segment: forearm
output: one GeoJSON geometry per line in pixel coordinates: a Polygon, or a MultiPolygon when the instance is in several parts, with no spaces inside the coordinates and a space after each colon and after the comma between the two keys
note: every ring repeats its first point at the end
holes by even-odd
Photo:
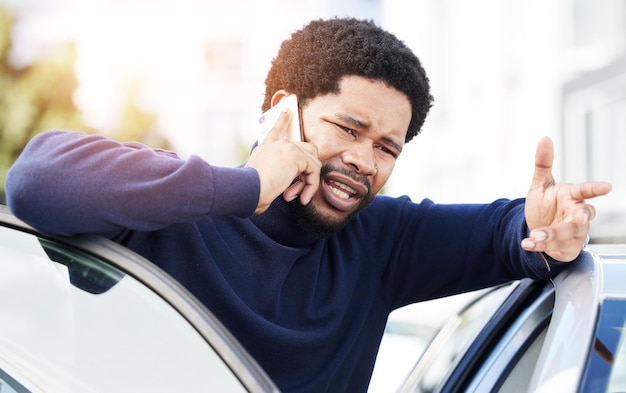
{"type": "Polygon", "coordinates": [[[247,216],[252,214],[258,202],[259,189],[258,176],[253,169],[213,167],[198,157],[182,160],[172,153],[151,149],[138,144],[124,144],[98,136],[53,131],[40,135],[31,141],[9,172],[6,185],[8,205],[18,217],[44,232],[65,235],[80,233],[114,234],[124,228],[140,230],[154,230],[179,222],[192,221],[203,215],[228,215],[247,216]]]}
{"type": "Polygon", "coordinates": [[[392,300],[394,307],[421,300],[445,296],[495,285],[522,277],[547,278],[561,270],[565,264],[551,261],[549,271],[538,253],[524,251],[519,244],[527,232],[523,211],[523,200],[511,201],[497,201],[488,205],[442,205],[426,200],[418,205],[406,201],[403,209],[395,211],[391,206],[381,206],[381,212],[389,222],[380,228],[387,228],[376,235],[377,244],[390,244],[391,261],[386,268],[386,285],[397,298],[392,300]],[[397,228],[393,232],[389,228],[397,228]]]}

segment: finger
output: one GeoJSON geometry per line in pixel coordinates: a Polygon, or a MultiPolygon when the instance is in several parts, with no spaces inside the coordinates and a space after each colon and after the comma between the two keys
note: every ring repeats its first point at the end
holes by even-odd
{"type": "MultiPolygon", "coordinates": [[[[563,239],[558,239],[554,238],[549,241],[536,242],[532,239],[538,239],[537,234],[533,234],[531,237],[524,239],[521,244],[522,248],[527,251],[534,252],[543,252],[545,253],[554,259],[563,262],[571,262],[578,256],[588,240],[588,236],[581,234],[577,236],[570,236],[563,239]]],[[[559,224],[562,226],[566,226],[568,224],[559,224]]]]}
{"type": "Polygon", "coordinates": [[[570,261],[576,257],[586,242],[590,226],[590,221],[595,215],[595,209],[590,205],[580,205],[573,213],[570,218],[559,224],[552,225],[548,227],[539,228],[532,230],[528,238],[522,240],[521,246],[525,251],[547,252],[557,260],[570,261]]]}
{"type": "Polygon", "coordinates": [[[552,169],[554,157],[554,148],[552,140],[548,137],[544,137],[540,139],[537,148],[535,158],[535,169],[531,185],[531,189],[544,189],[554,184],[554,179],[552,173],[552,169]]]}
{"type": "Polygon", "coordinates": [[[588,233],[590,225],[590,221],[595,217],[595,210],[592,205],[582,204],[572,210],[572,214],[561,223],[548,226],[549,227],[538,228],[531,231],[529,238],[537,244],[547,243],[557,241],[561,241],[570,238],[586,237],[588,233]]]}
{"type": "Polygon", "coordinates": [[[299,180],[294,183],[288,188],[287,188],[283,194],[284,201],[290,202],[294,200],[299,196],[300,197],[300,201],[303,205],[307,205],[311,201],[319,187],[320,179],[319,175],[312,174],[310,175],[301,175],[300,177],[305,180],[299,180]]]}
{"type": "Polygon", "coordinates": [[[307,153],[307,164],[306,168],[302,168],[299,178],[303,185],[300,195],[300,201],[303,205],[307,205],[312,199],[318,190],[321,179],[320,175],[321,173],[322,164],[318,157],[317,147],[309,143],[301,143],[297,144],[307,153]]]}
{"type": "Polygon", "coordinates": [[[283,194],[283,197],[285,201],[290,202],[296,199],[300,194],[304,188],[306,184],[298,179],[297,181],[292,184],[289,188],[287,188],[283,194]]]}
{"type": "Polygon", "coordinates": [[[288,131],[288,127],[292,117],[292,112],[288,109],[284,109],[278,117],[275,123],[270,130],[265,138],[264,142],[267,141],[275,141],[287,138],[288,131]]]}
{"type": "Polygon", "coordinates": [[[612,190],[612,185],[607,182],[587,182],[584,183],[569,185],[570,189],[569,192],[572,199],[581,201],[587,199],[608,194],[612,190]]]}
{"type": "Polygon", "coordinates": [[[318,157],[319,153],[317,149],[316,145],[313,144],[308,142],[304,142],[294,141],[293,143],[297,145],[302,151],[309,155],[311,159],[318,161],[318,157]]]}
{"type": "Polygon", "coordinates": [[[307,175],[305,177],[304,183],[304,187],[300,195],[300,200],[303,205],[308,205],[315,195],[319,187],[320,181],[319,171],[317,175],[313,174],[307,175]]]}
{"type": "Polygon", "coordinates": [[[593,205],[587,204],[580,204],[576,206],[576,207],[572,209],[570,216],[565,219],[564,222],[579,222],[585,224],[593,219],[596,215],[596,211],[593,205]]]}
{"type": "Polygon", "coordinates": [[[318,190],[321,179],[320,174],[322,165],[320,160],[315,156],[309,155],[309,159],[307,167],[299,176],[302,186],[300,194],[300,201],[303,205],[307,205],[312,199],[318,190]]]}
{"type": "Polygon", "coordinates": [[[293,142],[304,154],[305,160],[299,164],[299,171],[297,181],[291,184],[283,193],[283,198],[287,201],[291,201],[299,196],[301,204],[306,205],[312,200],[319,187],[320,181],[320,175],[322,164],[318,157],[317,147],[311,143],[303,142],[293,142]]]}

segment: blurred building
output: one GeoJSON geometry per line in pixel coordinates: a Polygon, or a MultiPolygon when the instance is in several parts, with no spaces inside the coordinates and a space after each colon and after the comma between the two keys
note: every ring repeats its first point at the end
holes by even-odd
{"type": "Polygon", "coordinates": [[[626,52],[602,67],[582,74],[565,83],[562,90],[562,135],[565,178],[570,181],[585,181],[591,179],[606,179],[612,182],[614,188],[610,197],[603,198],[595,204],[598,210],[598,216],[593,224],[591,233],[595,242],[626,242],[626,156],[624,152],[626,148],[626,52]]]}
{"type": "Polygon", "coordinates": [[[612,237],[626,238],[626,166],[623,151],[626,147],[626,109],[624,105],[626,61],[626,1],[558,0],[547,2],[536,0],[420,1],[415,3],[415,12],[408,12],[407,1],[389,0],[385,4],[384,23],[393,29],[410,44],[423,61],[430,76],[436,102],[422,134],[407,146],[386,191],[393,194],[407,193],[415,199],[429,197],[441,202],[486,202],[496,198],[524,196],[531,180],[536,143],[543,134],[555,139],[555,177],[560,181],[608,180],[614,184],[613,194],[593,201],[600,212],[591,232],[594,237],[605,240],[612,237]]]}
{"type": "MultiPolygon", "coordinates": [[[[217,165],[235,165],[243,161],[255,137],[253,130],[264,94],[263,80],[281,41],[311,19],[339,15],[373,19],[405,41],[420,57],[431,80],[435,103],[421,134],[406,147],[384,192],[394,195],[409,194],[415,201],[427,197],[439,202],[487,202],[500,197],[524,197],[532,176],[536,143],[543,134],[554,138],[556,149],[555,177],[564,181],[607,180],[614,183],[615,193],[596,202],[601,215],[626,211],[623,201],[626,187],[624,157],[624,102],[626,42],[626,2],[622,0],[473,0],[262,0],[203,1],[197,0],[92,0],[0,0],[15,10],[21,21],[16,27],[15,62],[25,61],[62,39],[77,41],[77,74],[81,84],[75,98],[90,122],[105,133],[118,126],[120,100],[127,85],[139,86],[137,98],[141,107],[158,114],[160,131],[167,134],[181,155],[198,154],[217,165]]],[[[605,229],[615,219],[599,217],[605,229]]],[[[613,229],[626,235],[624,223],[613,229]]]]}

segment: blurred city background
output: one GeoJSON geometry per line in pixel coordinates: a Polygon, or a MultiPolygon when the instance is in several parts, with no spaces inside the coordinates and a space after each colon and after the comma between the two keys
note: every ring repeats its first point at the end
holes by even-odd
{"type": "Polygon", "coordinates": [[[407,194],[417,201],[427,197],[441,203],[480,202],[524,196],[532,178],[536,142],[545,134],[554,138],[556,150],[555,177],[560,181],[608,180],[615,186],[612,195],[594,201],[599,213],[592,230],[594,241],[625,241],[626,233],[626,0],[228,0],[0,0],[0,202],[7,170],[28,140],[41,131],[61,128],[104,134],[120,140],[138,140],[150,145],[174,150],[184,157],[196,153],[215,165],[233,166],[243,162],[255,138],[253,128],[260,111],[266,73],[281,41],[313,18],[349,16],[372,19],[404,41],[420,57],[431,81],[435,103],[421,134],[406,147],[384,192],[391,195],[407,194]]]}

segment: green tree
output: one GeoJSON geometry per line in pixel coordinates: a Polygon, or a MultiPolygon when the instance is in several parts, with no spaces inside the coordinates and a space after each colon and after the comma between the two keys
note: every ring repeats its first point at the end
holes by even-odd
{"type": "Polygon", "coordinates": [[[17,69],[9,62],[9,52],[11,47],[13,19],[6,9],[0,8],[0,193],[4,202],[4,185],[7,171],[29,139],[41,131],[51,128],[64,128],[91,131],[82,121],[82,117],[72,102],[72,94],[78,84],[72,70],[74,59],[74,50],[70,44],[64,46],[50,56],[24,68],[17,69]]]}
{"type": "MultiPolygon", "coordinates": [[[[71,43],[64,44],[25,67],[17,68],[9,62],[9,53],[12,43],[12,28],[14,20],[9,11],[0,5],[0,204],[5,202],[4,188],[7,171],[30,139],[39,133],[51,129],[68,129],[92,133],[98,132],[84,123],[81,111],[73,102],[73,95],[78,85],[74,72],[74,67],[76,55],[75,46],[71,43]]],[[[135,92],[138,87],[134,86],[126,95],[126,101],[119,125],[120,132],[111,136],[116,139],[141,141],[152,146],[166,149],[170,148],[168,141],[154,131],[156,115],[140,110],[135,104],[135,92]]]]}

